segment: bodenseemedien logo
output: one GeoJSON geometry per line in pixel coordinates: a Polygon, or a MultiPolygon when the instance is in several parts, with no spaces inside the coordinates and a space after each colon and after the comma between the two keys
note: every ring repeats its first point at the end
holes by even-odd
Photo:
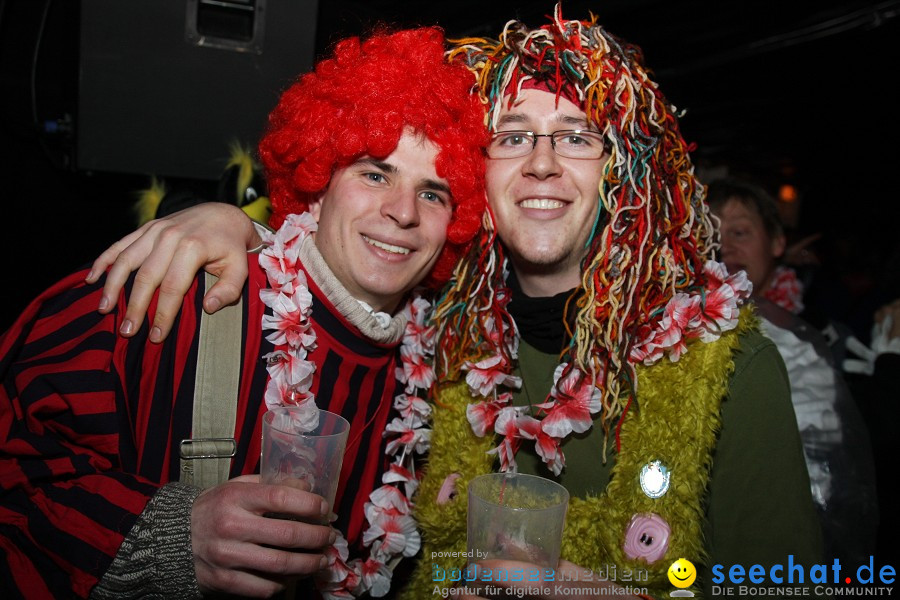
{"type": "Polygon", "coordinates": [[[674,587],[679,588],[669,593],[670,597],[692,597],[695,595],[690,590],[686,589],[692,585],[696,579],[697,573],[695,566],[685,558],[679,558],[671,564],[667,572],[669,580],[674,587]]]}

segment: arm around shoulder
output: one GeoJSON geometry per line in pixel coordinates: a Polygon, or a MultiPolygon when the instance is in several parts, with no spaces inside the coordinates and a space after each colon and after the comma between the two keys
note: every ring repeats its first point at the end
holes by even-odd
{"type": "Polygon", "coordinates": [[[129,337],[140,327],[154,293],[160,291],[150,339],[158,344],[167,337],[183,298],[198,271],[203,269],[220,279],[204,296],[204,309],[213,312],[237,300],[247,276],[246,252],[258,248],[262,241],[261,232],[240,208],[217,202],[207,202],[150,222],[111,246],[94,263],[86,281],[93,282],[109,267],[101,305],[101,313],[111,308],[131,273],[137,271],[123,323],[130,323],[132,327],[124,328],[119,332],[129,337]]]}

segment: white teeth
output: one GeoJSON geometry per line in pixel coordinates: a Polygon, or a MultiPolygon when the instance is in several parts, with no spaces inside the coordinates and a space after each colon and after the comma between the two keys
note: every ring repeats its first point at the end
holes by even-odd
{"type": "Polygon", "coordinates": [[[528,199],[520,202],[520,208],[539,209],[547,210],[560,208],[565,205],[562,201],[551,199],[528,199]]]}
{"type": "Polygon", "coordinates": [[[364,235],[363,237],[367,243],[373,246],[391,253],[406,255],[410,253],[409,249],[377,241],[370,238],[364,235]]]}

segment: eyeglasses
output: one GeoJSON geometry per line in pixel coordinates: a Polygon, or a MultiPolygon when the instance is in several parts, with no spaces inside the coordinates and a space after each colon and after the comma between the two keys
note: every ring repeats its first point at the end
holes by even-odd
{"type": "Polygon", "coordinates": [[[548,134],[537,134],[531,131],[516,131],[499,131],[493,134],[487,150],[488,157],[494,159],[504,159],[524,157],[530,154],[536,146],[539,137],[548,137],[555,152],[562,157],[578,159],[598,159],[603,156],[605,149],[602,135],[598,132],[583,130],[561,130],[548,134]]]}

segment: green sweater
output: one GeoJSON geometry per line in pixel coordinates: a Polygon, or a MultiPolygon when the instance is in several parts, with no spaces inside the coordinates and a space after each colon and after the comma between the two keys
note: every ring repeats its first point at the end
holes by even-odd
{"type": "MultiPolygon", "coordinates": [[[[744,566],[786,564],[791,554],[796,565],[821,563],[821,539],[783,363],[774,345],[755,330],[745,313],[740,335],[734,330],[710,345],[695,341],[676,364],[664,359],[653,367],[638,367],[638,410],[633,407],[622,424],[622,456],[616,455],[612,438],[605,465],[601,459],[602,432],[597,428],[565,441],[566,467],[559,479],[572,493],[561,557],[596,571],[615,564],[618,584],[645,587],[655,596],[666,596],[672,590],[665,573],[674,558],[686,557],[697,565],[700,577],[693,590],[712,595],[711,567],[720,563],[725,573],[736,563],[744,566]],[[630,516],[647,511],[662,515],[673,529],[667,554],[652,565],[626,558],[621,548],[630,516]],[[659,458],[672,469],[672,486],[662,499],[644,497],[637,483],[641,465],[659,458]],[[648,583],[623,577],[625,571],[650,570],[648,583]]],[[[428,469],[415,500],[425,543],[425,557],[403,598],[418,598],[432,589],[432,563],[446,569],[461,567],[466,560],[436,560],[431,553],[465,550],[466,483],[475,475],[495,469],[494,457],[484,454],[500,440],[474,437],[465,417],[465,406],[472,400],[464,381],[440,389],[436,399],[432,445],[428,469]],[[445,505],[433,503],[439,488],[449,473],[462,474],[456,486],[459,496],[445,505]]],[[[541,402],[549,389],[558,357],[544,354],[523,343],[520,347],[518,374],[526,378],[515,402],[522,404],[541,402]]],[[[519,471],[553,477],[528,444],[524,444],[516,456],[519,471]]]]}
{"type": "MultiPolygon", "coordinates": [[[[757,332],[741,336],[739,349],[734,355],[734,369],[729,382],[729,394],[721,406],[722,425],[714,453],[703,529],[709,561],[702,567],[698,565],[698,578],[707,597],[713,597],[710,568],[715,564],[723,564],[726,575],[732,564],[742,564],[747,569],[754,564],[768,566],[778,563],[786,564],[788,555],[793,554],[795,563],[814,564],[821,562],[822,544],[820,530],[811,495],[808,476],[790,397],[789,384],[783,362],[773,343],[757,332]]],[[[585,433],[571,436],[562,446],[566,459],[566,467],[559,477],[553,477],[531,445],[524,445],[516,456],[519,472],[541,475],[561,482],[574,498],[600,494],[606,489],[616,457],[614,436],[610,436],[606,464],[600,460],[603,440],[602,430],[595,427],[585,433]]],[[[513,397],[517,405],[540,403],[550,388],[558,357],[538,351],[523,341],[520,346],[518,375],[523,378],[523,386],[513,397]]]]}

